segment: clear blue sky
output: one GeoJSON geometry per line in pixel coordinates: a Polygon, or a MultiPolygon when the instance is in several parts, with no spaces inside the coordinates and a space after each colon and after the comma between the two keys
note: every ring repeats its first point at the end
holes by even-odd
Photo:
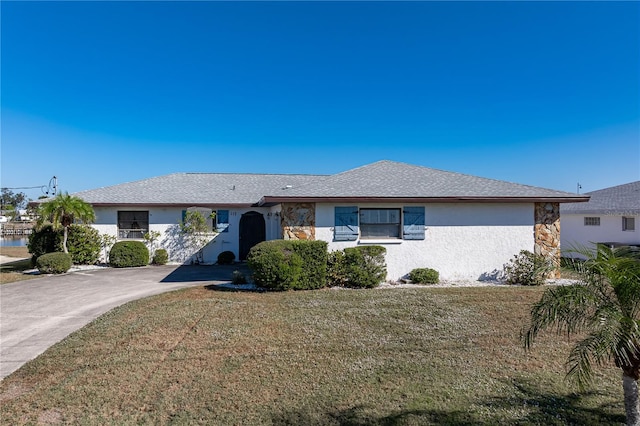
{"type": "MultiPolygon", "coordinates": [[[[41,186],[57,175],[60,190],[73,192],[178,172],[335,173],[384,159],[573,192],[580,181],[583,193],[640,179],[640,3],[636,2],[347,2],[1,2],[1,187],[41,186]]],[[[35,199],[41,191],[23,191],[35,199]]]]}

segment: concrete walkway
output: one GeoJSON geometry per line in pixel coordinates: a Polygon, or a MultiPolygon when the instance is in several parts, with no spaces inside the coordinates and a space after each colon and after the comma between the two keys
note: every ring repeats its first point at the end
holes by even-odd
{"type": "Polygon", "coordinates": [[[232,272],[237,269],[246,270],[244,266],[230,265],[226,266],[153,266],[121,269],[109,268],[75,272],[57,276],[48,276],[30,280],[0,285],[0,379],[7,376],[54,344],[113,308],[133,300],[185,287],[218,284],[230,281],[232,272]]]}

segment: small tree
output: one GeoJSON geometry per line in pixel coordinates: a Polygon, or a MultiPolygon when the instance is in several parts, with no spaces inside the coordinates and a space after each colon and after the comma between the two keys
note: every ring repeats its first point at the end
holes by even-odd
{"type": "Polygon", "coordinates": [[[147,244],[150,254],[150,258],[151,256],[152,260],[155,254],[156,246],[157,241],[160,239],[161,235],[162,234],[158,231],[149,231],[143,235],[143,239],[145,240],[145,244],[147,244]]]}
{"type": "Polygon", "coordinates": [[[580,282],[572,285],[552,287],[546,290],[539,301],[532,307],[530,326],[523,331],[522,338],[526,348],[530,347],[539,333],[551,326],[560,333],[579,336],[579,340],[572,349],[567,360],[568,377],[576,380],[581,389],[591,383],[593,365],[600,365],[609,360],[613,360],[616,366],[621,369],[627,425],[640,426],[640,401],[637,382],[640,378],[640,255],[627,247],[613,249],[603,245],[597,245],[595,250],[583,249],[575,250],[587,259],[570,261],[569,266],[581,276],[580,282]]]}
{"type": "Polygon", "coordinates": [[[63,252],[68,253],[67,243],[69,226],[75,222],[88,223],[95,221],[95,214],[92,206],[84,201],[80,198],[65,193],[59,194],[54,198],[41,204],[39,210],[39,224],[49,221],[56,228],[63,227],[63,252]]]}
{"type": "Polygon", "coordinates": [[[109,252],[111,248],[115,243],[117,241],[117,237],[113,235],[109,234],[101,234],[100,237],[101,246],[104,251],[104,257],[105,263],[108,263],[109,256],[109,252]]]}
{"type": "MultiPolygon", "coordinates": [[[[201,211],[195,210],[189,210],[185,212],[184,220],[180,224],[180,231],[187,242],[190,248],[196,250],[196,263],[203,263],[203,248],[211,239],[211,233],[213,232],[207,224],[207,219],[201,211]]],[[[208,217],[212,219],[215,218],[215,213],[211,213],[208,217]]]]}

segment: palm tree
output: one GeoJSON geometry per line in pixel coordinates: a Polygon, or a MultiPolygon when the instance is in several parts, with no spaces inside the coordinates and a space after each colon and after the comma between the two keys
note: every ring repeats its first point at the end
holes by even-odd
{"type": "Polygon", "coordinates": [[[46,221],[51,222],[55,228],[63,227],[63,249],[65,253],[68,253],[67,243],[69,226],[75,222],[90,223],[95,221],[95,214],[92,206],[84,201],[80,198],[72,196],[65,192],[64,194],[59,194],[54,198],[41,204],[39,208],[39,225],[46,221]]]}
{"type": "Polygon", "coordinates": [[[558,333],[579,334],[580,339],[571,350],[567,360],[567,378],[575,379],[581,389],[591,383],[593,364],[599,365],[612,360],[622,371],[624,397],[627,425],[640,426],[640,404],[638,386],[640,375],[640,253],[628,247],[612,248],[599,244],[594,249],[580,248],[573,251],[585,256],[586,260],[572,259],[569,266],[579,274],[580,281],[572,285],[552,287],[546,290],[540,300],[531,308],[531,324],[522,334],[523,344],[528,350],[539,332],[554,325],[558,333]]]}

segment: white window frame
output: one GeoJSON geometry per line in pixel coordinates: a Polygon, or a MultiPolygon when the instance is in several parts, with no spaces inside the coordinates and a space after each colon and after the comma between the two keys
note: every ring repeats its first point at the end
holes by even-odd
{"type": "Polygon", "coordinates": [[[635,231],[635,218],[633,217],[622,217],[622,231],[631,231],[631,232],[635,231]]]}
{"type": "Polygon", "coordinates": [[[600,226],[600,217],[584,217],[584,226],[600,226]]]}
{"type": "Polygon", "coordinates": [[[359,215],[360,239],[365,240],[403,240],[402,217],[402,208],[398,207],[396,208],[360,208],[358,212],[359,215]],[[371,212],[374,211],[394,211],[397,217],[397,222],[365,222],[363,219],[367,212],[371,212]],[[390,228],[388,229],[396,228],[396,236],[388,235],[367,235],[369,230],[386,228],[384,227],[390,228]]]}
{"type": "Polygon", "coordinates": [[[150,213],[148,210],[117,210],[117,217],[118,239],[127,240],[139,240],[144,238],[144,234],[149,231],[150,213]],[[133,221],[127,221],[121,220],[120,213],[132,213],[134,217],[133,221]],[[131,224],[125,228],[120,225],[126,222],[131,222],[131,224]],[[136,217],[136,215],[143,216],[146,214],[146,224],[142,217],[136,217]]]}

